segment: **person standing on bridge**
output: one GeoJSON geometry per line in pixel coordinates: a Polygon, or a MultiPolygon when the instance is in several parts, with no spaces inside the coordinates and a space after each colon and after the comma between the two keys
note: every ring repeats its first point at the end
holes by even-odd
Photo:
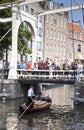
{"type": "Polygon", "coordinates": [[[33,108],[34,101],[35,97],[34,90],[34,85],[31,85],[28,91],[27,97],[28,95],[28,100],[26,104],[28,106],[29,104],[31,109],[32,108],[33,108]],[[32,105],[30,105],[30,104],[31,104],[32,105]]]}

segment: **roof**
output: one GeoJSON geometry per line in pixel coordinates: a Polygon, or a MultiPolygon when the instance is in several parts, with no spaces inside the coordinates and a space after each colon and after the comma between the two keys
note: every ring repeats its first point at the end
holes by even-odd
{"type": "Polygon", "coordinates": [[[78,40],[83,40],[84,41],[84,31],[81,25],[80,25],[80,23],[75,23],[75,22],[72,23],[72,22],[70,22],[68,23],[68,36],[69,38],[73,38],[78,40]],[[80,33],[82,35],[81,37],[83,37],[80,39],[80,33]],[[73,36],[72,34],[74,34],[73,36]],[[73,33],[72,33],[73,32],[73,33]],[[75,33],[75,34],[74,34],[75,33]]]}

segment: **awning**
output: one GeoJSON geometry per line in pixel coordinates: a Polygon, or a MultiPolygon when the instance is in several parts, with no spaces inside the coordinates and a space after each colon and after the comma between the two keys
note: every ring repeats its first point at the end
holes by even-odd
{"type": "Polygon", "coordinates": [[[82,55],[80,54],[76,54],[75,59],[83,60],[84,59],[82,55]]]}

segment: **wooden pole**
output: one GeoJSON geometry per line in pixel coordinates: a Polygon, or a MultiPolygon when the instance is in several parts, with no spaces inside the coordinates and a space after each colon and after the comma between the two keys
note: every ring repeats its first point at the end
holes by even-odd
{"type": "Polygon", "coordinates": [[[20,115],[18,119],[20,119],[24,114],[31,105],[32,105],[33,101],[32,101],[22,114],[20,115]]]}

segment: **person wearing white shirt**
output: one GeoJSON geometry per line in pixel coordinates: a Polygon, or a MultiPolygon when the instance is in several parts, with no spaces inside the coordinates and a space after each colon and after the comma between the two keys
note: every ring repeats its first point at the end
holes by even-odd
{"type": "Polygon", "coordinates": [[[29,104],[31,109],[32,108],[34,103],[33,101],[35,97],[34,91],[34,87],[35,86],[31,85],[29,90],[28,91],[28,95],[27,93],[28,99],[28,100],[26,104],[28,106],[29,104]],[[30,104],[31,104],[31,105],[30,106],[30,104]]]}
{"type": "Polygon", "coordinates": [[[34,96],[34,86],[31,86],[29,90],[28,91],[28,97],[30,97],[34,96]]]}

